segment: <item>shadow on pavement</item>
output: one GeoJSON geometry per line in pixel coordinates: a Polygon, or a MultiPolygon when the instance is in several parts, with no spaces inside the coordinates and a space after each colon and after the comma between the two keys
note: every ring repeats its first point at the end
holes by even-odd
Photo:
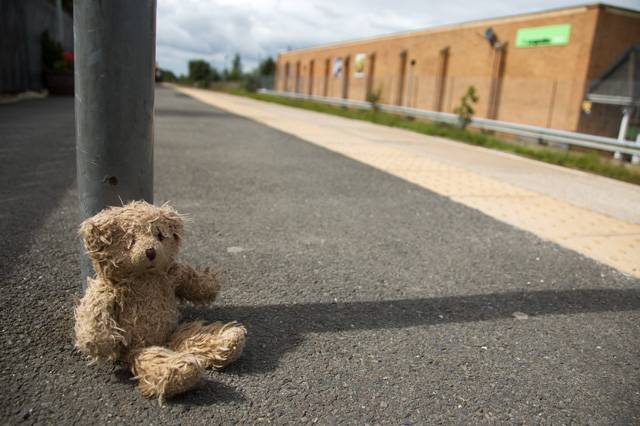
{"type": "Polygon", "coordinates": [[[191,308],[185,310],[185,319],[229,320],[236,319],[244,323],[249,331],[249,341],[242,360],[228,369],[232,373],[240,374],[275,370],[283,354],[293,349],[301,343],[305,333],[334,332],[354,330],[390,329],[417,326],[510,319],[514,319],[514,313],[521,312],[531,317],[547,315],[562,315],[588,313],[640,310],[640,289],[583,289],[579,290],[548,290],[542,291],[498,293],[447,297],[366,302],[318,303],[287,305],[241,306],[221,306],[210,310],[191,308]]]}
{"type": "Polygon", "coordinates": [[[192,391],[171,398],[171,403],[188,406],[206,406],[214,404],[221,404],[235,402],[242,402],[246,400],[243,394],[234,388],[218,381],[206,378],[199,386],[192,391]]]}
{"type": "MultiPolygon", "coordinates": [[[[59,204],[62,198],[75,183],[75,135],[73,97],[54,97],[48,99],[27,101],[6,105],[0,105],[0,132],[2,163],[0,170],[0,236],[0,256],[4,259],[15,259],[30,247],[32,235],[59,204]]],[[[9,274],[16,262],[3,262],[3,273],[9,274]]]]}
{"type": "MultiPolygon", "coordinates": [[[[236,402],[241,402],[246,400],[243,394],[232,387],[220,382],[205,376],[200,384],[189,392],[171,397],[170,400],[171,404],[175,404],[189,406],[207,406],[213,404],[236,402]]],[[[133,375],[128,369],[117,366],[113,366],[113,373],[117,381],[132,388],[131,392],[135,391],[134,387],[137,385],[137,381],[133,379],[133,375]]]]}
{"type": "Polygon", "coordinates": [[[179,109],[157,108],[155,111],[154,115],[158,117],[170,117],[194,119],[197,118],[211,118],[238,119],[244,120],[244,118],[224,112],[212,110],[186,109],[179,109]]]}

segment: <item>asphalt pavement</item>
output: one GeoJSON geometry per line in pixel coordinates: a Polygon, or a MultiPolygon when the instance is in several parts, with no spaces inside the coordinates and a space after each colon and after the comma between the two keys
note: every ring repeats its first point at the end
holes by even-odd
{"type": "Polygon", "coordinates": [[[282,132],[201,103],[168,89],[156,90],[156,203],[170,201],[178,210],[191,216],[181,259],[196,265],[218,265],[224,269],[225,287],[220,301],[212,308],[184,308],[184,319],[240,320],[250,332],[244,356],[224,372],[211,372],[198,390],[174,399],[163,408],[139,395],[128,373],[108,365],[89,366],[72,344],[73,302],[80,290],[77,235],[78,213],[75,177],[73,98],[50,98],[0,106],[0,244],[2,296],[0,300],[0,389],[0,418],[6,424],[307,424],[499,424],[639,424],[640,416],[640,281],[422,188],[282,132]]]}

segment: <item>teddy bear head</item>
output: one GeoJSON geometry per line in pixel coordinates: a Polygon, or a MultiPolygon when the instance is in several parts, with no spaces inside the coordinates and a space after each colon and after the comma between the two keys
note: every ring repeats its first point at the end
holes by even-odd
{"type": "Polygon", "coordinates": [[[143,201],[134,201],[120,207],[108,207],[82,223],[79,232],[87,252],[92,261],[95,270],[99,275],[118,280],[143,274],[166,271],[173,263],[178,253],[183,230],[183,219],[172,207],[166,205],[158,207],[143,201]]]}

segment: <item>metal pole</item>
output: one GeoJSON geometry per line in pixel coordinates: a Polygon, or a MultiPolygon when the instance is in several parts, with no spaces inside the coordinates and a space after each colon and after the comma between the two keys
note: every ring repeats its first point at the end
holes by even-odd
{"type": "Polygon", "coordinates": [[[65,46],[64,33],[63,17],[62,0],[56,0],[56,36],[57,40],[61,45],[65,46]]]}
{"type": "Polygon", "coordinates": [[[552,121],[556,98],[557,86],[558,80],[554,80],[553,83],[551,92],[550,103],[549,107],[546,127],[551,128],[552,121]]]}
{"type": "MultiPolygon", "coordinates": [[[[153,129],[156,1],[152,0],[74,0],[75,80],[77,175],[81,220],[86,219],[106,207],[140,199],[153,202],[153,129]]],[[[91,264],[82,250],[81,263],[83,288],[86,284],[86,277],[93,273],[91,264]]]]}
{"type": "MultiPolygon", "coordinates": [[[[628,129],[628,125],[631,108],[629,107],[623,107],[623,116],[620,124],[618,136],[618,141],[622,142],[626,142],[626,134],[628,129]]],[[[622,154],[618,150],[614,154],[614,158],[619,160],[622,159],[622,154]]]]}
{"type": "Polygon", "coordinates": [[[623,108],[623,115],[619,129],[618,137],[618,141],[623,142],[626,140],[626,134],[628,129],[629,115],[630,117],[631,108],[627,107],[623,108]]]}

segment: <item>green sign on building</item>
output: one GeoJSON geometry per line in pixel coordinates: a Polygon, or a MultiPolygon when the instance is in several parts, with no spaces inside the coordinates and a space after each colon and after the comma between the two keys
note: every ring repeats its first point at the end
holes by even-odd
{"type": "Polygon", "coordinates": [[[537,27],[523,28],[518,30],[516,38],[516,47],[522,48],[527,47],[565,45],[569,43],[571,31],[571,24],[560,24],[558,25],[553,25],[537,27]]]}

